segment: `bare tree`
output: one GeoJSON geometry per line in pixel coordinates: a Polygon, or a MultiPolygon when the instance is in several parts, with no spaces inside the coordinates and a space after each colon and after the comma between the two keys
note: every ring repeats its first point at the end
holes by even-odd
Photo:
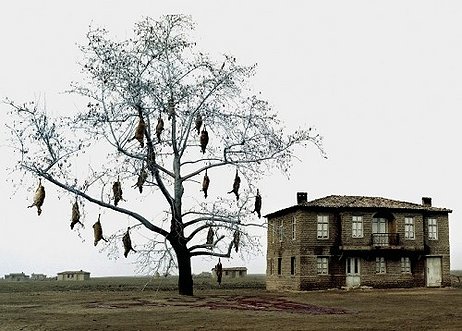
{"type": "MultiPolygon", "coordinates": [[[[86,75],[82,83],[73,83],[70,92],[88,98],[88,107],[77,114],[52,118],[38,103],[18,104],[8,99],[16,122],[10,126],[15,145],[21,156],[17,168],[42,178],[82,200],[130,217],[153,238],[147,245],[135,248],[143,264],[162,263],[166,268],[177,266],[179,274],[179,294],[193,295],[193,283],[191,271],[191,256],[228,257],[239,248],[252,248],[253,241],[247,229],[252,226],[264,226],[264,222],[254,213],[260,214],[261,200],[256,184],[269,169],[276,168],[286,172],[294,156],[294,147],[313,143],[323,154],[320,136],[309,128],[285,135],[279,121],[267,102],[256,97],[247,85],[248,79],[254,75],[255,66],[239,65],[234,57],[225,54],[218,62],[198,50],[196,43],[190,40],[193,23],[189,17],[181,15],[168,15],[157,21],[147,18],[136,24],[132,38],[121,41],[113,40],[103,28],[90,29],[87,37],[89,43],[80,47],[83,55],[82,71],[86,75]],[[107,150],[102,163],[89,165],[91,170],[87,178],[77,178],[72,166],[85,152],[101,154],[107,150]],[[228,187],[223,188],[221,197],[207,198],[207,190],[214,185],[213,172],[223,168],[231,173],[228,187]],[[131,185],[140,192],[144,207],[139,209],[123,197],[131,185]],[[165,205],[165,217],[152,217],[142,211],[154,205],[165,205]],[[185,201],[185,190],[196,199],[185,201]]],[[[133,249],[129,236],[130,227],[123,236],[127,255],[133,249]]],[[[114,236],[105,238],[114,241],[114,236]]]]}

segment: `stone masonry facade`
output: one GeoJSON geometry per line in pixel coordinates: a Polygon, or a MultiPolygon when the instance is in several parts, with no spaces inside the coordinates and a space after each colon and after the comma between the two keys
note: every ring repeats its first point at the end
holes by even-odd
{"type": "Polygon", "coordinates": [[[450,262],[448,214],[453,212],[449,209],[432,207],[430,198],[423,198],[423,205],[381,198],[350,196],[331,196],[307,202],[305,193],[299,193],[297,205],[266,215],[268,221],[267,268],[266,277],[267,290],[307,290],[362,286],[379,288],[439,286],[450,286],[450,262]]]}

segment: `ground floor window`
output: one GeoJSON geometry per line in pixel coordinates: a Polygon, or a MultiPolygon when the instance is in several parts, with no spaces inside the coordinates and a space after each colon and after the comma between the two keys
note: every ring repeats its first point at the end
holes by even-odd
{"type": "Polygon", "coordinates": [[[401,272],[404,273],[411,273],[411,262],[409,257],[401,257],[401,272]]]}
{"type": "Polygon", "coordinates": [[[296,259],[295,257],[291,257],[291,275],[295,275],[296,265],[296,259]]]}
{"type": "Polygon", "coordinates": [[[278,257],[278,262],[277,269],[278,275],[281,275],[282,273],[282,257],[278,257]]]}
{"type": "Polygon", "coordinates": [[[376,257],[376,272],[377,274],[381,274],[386,273],[386,265],[385,258],[383,257],[376,257]]]}
{"type": "Polygon", "coordinates": [[[328,257],[317,257],[317,273],[320,274],[328,274],[328,257]]]}

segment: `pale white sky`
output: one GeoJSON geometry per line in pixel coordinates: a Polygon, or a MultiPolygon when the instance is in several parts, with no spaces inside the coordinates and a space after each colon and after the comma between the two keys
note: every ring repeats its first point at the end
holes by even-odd
{"type": "MultiPolygon", "coordinates": [[[[258,63],[257,75],[252,84],[279,112],[291,129],[303,124],[314,125],[325,138],[326,160],[313,148],[298,150],[300,161],[295,163],[289,180],[276,172],[261,184],[264,214],[293,205],[297,191],[306,191],[310,200],[332,194],[379,196],[418,203],[423,195],[432,197],[434,206],[453,209],[450,220],[451,269],[462,269],[462,232],[461,215],[462,160],[459,153],[462,98],[462,3],[457,1],[104,1],[17,1],[0,5],[0,40],[3,48],[0,57],[0,98],[7,96],[18,101],[29,101],[45,95],[48,108],[76,110],[78,103],[72,96],[59,94],[69,87],[70,81],[79,79],[78,61],[80,54],[76,44],[83,43],[89,24],[106,26],[111,32],[122,37],[128,35],[134,23],[146,15],[157,19],[161,14],[176,13],[191,14],[197,25],[196,33],[201,46],[212,54],[231,53],[242,63],[258,63]]],[[[88,221],[81,238],[67,228],[70,216],[70,199],[62,198],[47,184],[46,213],[37,218],[35,210],[25,208],[30,202],[36,182],[27,182],[12,196],[14,191],[5,168],[13,163],[14,156],[6,146],[6,131],[4,127],[0,132],[1,161],[0,276],[11,272],[44,273],[51,275],[66,269],[85,269],[96,275],[129,275],[134,273],[134,258],[111,260],[92,246],[92,220],[88,221]]],[[[246,265],[251,273],[265,273],[265,256],[258,255],[243,262],[237,257],[224,261],[228,265],[246,265]]],[[[193,273],[210,270],[216,261],[197,258],[193,260],[193,273]]],[[[0,105],[0,125],[5,121],[7,107],[0,105]]],[[[262,240],[262,251],[266,249],[266,240],[262,240]]],[[[120,227],[125,227],[128,221],[124,220],[120,227]]]]}

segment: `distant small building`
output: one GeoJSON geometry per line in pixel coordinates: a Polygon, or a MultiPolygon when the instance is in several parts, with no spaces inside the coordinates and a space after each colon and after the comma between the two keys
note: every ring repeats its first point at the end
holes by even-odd
{"type": "Polygon", "coordinates": [[[7,275],[5,275],[5,280],[10,281],[24,281],[29,280],[30,276],[23,273],[11,273],[7,275]]]}
{"type": "Polygon", "coordinates": [[[79,270],[81,271],[67,271],[61,272],[57,274],[57,280],[60,281],[80,281],[89,280],[90,278],[90,273],[85,271],[79,270]]]}
{"type": "MultiPolygon", "coordinates": [[[[247,276],[247,268],[245,267],[231,267],[227,268],[222,268],[222,277],[231,278],[241,278],[247,276]]],[[[215,268],[216,267],[212,268],[212,277],[216,279],[216,273],[215,268]]]]}
{"type": "Polygon", "coordinates": [[[38,274],[32,273],[30,279],[36,281],[46,280],[47,278],[48,277],[44,274],[38,274]]]}

